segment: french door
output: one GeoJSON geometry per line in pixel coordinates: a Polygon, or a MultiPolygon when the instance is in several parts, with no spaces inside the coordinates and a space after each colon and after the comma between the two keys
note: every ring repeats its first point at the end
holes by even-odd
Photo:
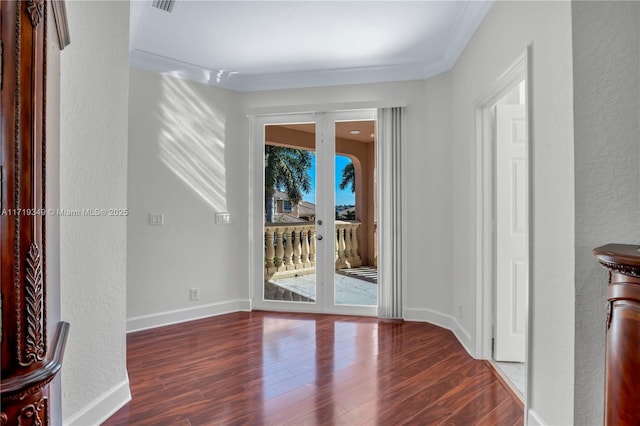
{"type": "Polygon", "coordinates": [[[319,312],[377,316],[376,228],[375,153],[375,110],[351,110],[335,112],[260,116],[255,118],[253,149],[253,189],[252,306],[261,309],[306,312],[319,312]]]}

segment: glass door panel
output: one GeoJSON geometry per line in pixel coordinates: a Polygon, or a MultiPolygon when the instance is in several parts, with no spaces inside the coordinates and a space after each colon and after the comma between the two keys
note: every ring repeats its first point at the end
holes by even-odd
{"type": "Polygon", "coordinates": [[[377,315],[377,292],[375,217],[375,110],[358,110],[340,112],[257,117],[255,121],[256,143],[252,148],[258,152],[252,164],[255,178],[252,206],[254,217],[253,241],[262,241],[262,246],[252,246],[252,259],[262,259],[253,263],[253,306],[264,309],[367,315],[377,315]]]}
{"type": "Polygon", "coordinates": [[[263,301],[272,301],[311,304],[315,304],[319,298],[316,288],[316,232],[315,228],[316,214],[316,123],[295,123],[266,125],[264,129],[264,223],[264,272],[263,301]]]}
{"type": "Polygon", "coordinates": [[[375,257],[376,240],[375,235],[375,157],[375,120],[337,121],[333,122],[335,147],[333,198],[335,203],[334,242],[335,247],[333,276],[334,288],[332,298],[334,305],[373,307],[377,307],[377,271],[375,257]]]}

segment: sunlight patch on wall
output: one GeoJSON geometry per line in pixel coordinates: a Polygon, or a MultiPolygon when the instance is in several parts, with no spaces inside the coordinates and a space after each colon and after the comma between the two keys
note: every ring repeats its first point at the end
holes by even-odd
{"type": "Polygon", "coordinates": [[[160,106],[159,120],[162,124],[159,136],[160,159],[182,181],[216,211],[222,212],[227,210],[225,156],[225,116],[213,108],[183,80],[165,77],[163,81],[163,100],[160,106]]]}

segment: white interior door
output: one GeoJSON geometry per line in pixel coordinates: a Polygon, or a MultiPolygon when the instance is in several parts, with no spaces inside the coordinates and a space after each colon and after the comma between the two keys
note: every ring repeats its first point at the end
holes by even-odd
{"type": "Polygon", "coordinates": [[[526,323],[528,304],[528,205],[527,130],[524,105],[498,105],[496,112],[496,307],[496,329],[494,355],[495,361],[525,362],[526,323]]]}

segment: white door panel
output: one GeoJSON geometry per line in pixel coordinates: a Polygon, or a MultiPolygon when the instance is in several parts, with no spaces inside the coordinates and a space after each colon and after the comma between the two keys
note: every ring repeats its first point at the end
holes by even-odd
{"type": "Polygon", "coordinates": [[[525,362],[525,339],[528,298],[528,250],[527,246],[528,208],[527,134],[524,105],[498,105],[496,112],[496,333],[494,358],[498,361],[525,362]]]}

